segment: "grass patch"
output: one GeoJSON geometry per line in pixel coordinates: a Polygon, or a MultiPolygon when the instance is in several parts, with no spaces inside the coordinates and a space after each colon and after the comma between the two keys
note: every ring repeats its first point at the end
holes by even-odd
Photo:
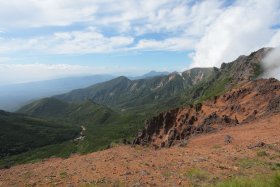
{"type": "Polygon", "coordinates": [[[219,184],[213,185],[211,186],[214,187],[280,187],[280,173],[277,173],[273,175],[268,177],[260,176],[258,176],[254,178],[236,178],[228,181],[217,183],[219,184]]]}
{"type": "Polygon", "coordinates": [[[223,147],[220,145],[215,145],[211,148],[215,149],[219,149],[223,147]]]}
{"type": "Polygon", "coordinates": [[[186,177],[193,181],[207,181],[205,180],[209,179],[209,173],[200,169],[195,168],[189,171],[185,174],[186,177]]]}
{"type": "Polygon", "coordinates": [[[61,172],[60,174],[60,178],[63,179],[67,177],[68,176],[67,172],[61,172]]]}
{"type": "Polygon", "coordinates": [[[268,156],[269,155],[266,151],[262,150],[257,152],[257,156],[260,157],[268,156]]]}
{"type": "Polygon", "coordinates": [[[82,185],[82,187],[106,187],[110,186],[115,187],[124,187],[128,185],[124,185],[126,184],[118,180],[114,181],[108,180],[110,179],[102,178],[96,181],[93,181],[89,184],[82,185]]]}
{"type": "Polygon", "coordinates": [[[254,80],[258,78],[264,73],[264,69],[262,68],[261,64],[256,64],[254,68],[254,74],[252,78],[254,79],[254,80]]]}
{"type": "Polygon", "coordinates": [[[212,99],[216,96],[222,95],[223,94],[228,90],[227,86],[231,81],[232,79],[228,77],[224,76],[221,76],[216,80],[212,82],[200,83],[202,84],[198,86],[201,88],[196,88],[196,90],[200,92],[200,96],[195,99],[194,103],[201,103],[206,100],[211,99],[212,99]]]}
{"type": "Polygon", "coordinates": [[[280,163],[270,163],[269,166],[270,164],[270,169],[273,170],[280,170],[280,163]]]}
{"type": "Polygon", "coordinates": [[[239,166],[245,169],[247,169],[258,166],[263,165],[265,164],[261,161],[256,159],[244,158],[245,159],[241,159],[239,162],[239,166]]]}

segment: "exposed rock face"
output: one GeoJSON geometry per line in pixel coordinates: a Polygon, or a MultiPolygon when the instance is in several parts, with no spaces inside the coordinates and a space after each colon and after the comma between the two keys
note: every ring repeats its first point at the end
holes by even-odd
{"type": "Polygon", "coordinates": [[[243,55],[238,58],[232,62],[230,63],[223,63],[221,66],[221,72],[231,76],[234,80],[232,81],[240,81],[249,80],[254,76],[256,72],[256,68],[261,65],[262,59],[273,49],[271,48],[263,48],[259,50],[254,52],[253,52],[248,56],[243,55]]]}
{"type": "Polygon", "coordinates": [[[202,104],[197,104],[193,106],[178,108],[162,113],[146,122],[146,126],[138,135],[134,142],[134,144],[146,145],[151,144],[158,147],[169,147],[177,143],[179,144],[182,140],[186,140],[195,135],[216,131],[226,126],[235,126],[239,124],[244,124],[266,115],[270,115],[276,112],[280,112],[280,82],[275,79],[264,79],[260,80],[245,82],[237,88],[233,89],[225,94],[215,98],[202,104]]]}
{"type": "Polygon", "coordinates": [[[272,101],[271,99],[267,108],[267,112],[279,112],[280,110],[280,96],[279,96],[275,98],[273,98],[272,101]]]}

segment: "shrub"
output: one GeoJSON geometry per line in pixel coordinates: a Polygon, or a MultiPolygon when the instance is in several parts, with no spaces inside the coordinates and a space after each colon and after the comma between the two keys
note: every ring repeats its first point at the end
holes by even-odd
{"type": "Polygon", "coordinates": [[[258,151],[257,154],[258,157],[268,156],[268,153],[267,152],[262,150],[263,151],[258,151]]]}

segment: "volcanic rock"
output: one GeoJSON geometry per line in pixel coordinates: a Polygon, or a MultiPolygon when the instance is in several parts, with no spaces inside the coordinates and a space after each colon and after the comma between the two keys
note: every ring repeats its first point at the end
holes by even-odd
{"type": "MultiPolygon", "coordinates": [[[[260,79],[262,80],[247,81],[243,82],[239,87],[235,88],[220,96],[206,102],[186,107],[177,108],[160,114],[146,121],[146,126],[138,135],[134,140],[134,144],[147,145],[151,144],[160,147],[169,147],[178,144],[179,146],[183,139],[186,141],[192,137],[204,133],[208,133],[216,131],[225,127],[229,127],[247,123],[263,117],[263,116],[272,115],[280,111],[280,82],[275,79],[260,79]]],[[[233,139],[230,137],[225,137],[225,143],[230,143],[233,139]]],[[[258,56],[251,58],[259,58],[258,56]]]]}

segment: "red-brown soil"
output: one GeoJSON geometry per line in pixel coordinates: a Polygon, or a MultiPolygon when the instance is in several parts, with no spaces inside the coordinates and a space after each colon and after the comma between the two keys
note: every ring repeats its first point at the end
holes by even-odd
{"type": "Polygon", "coordinates": [[[280,112],[280,82],[275,79],[264,79],[253,81],[245,82],[237,86],[228,92],[214,99],[192,106],[177,108],[160,114],[147,121],[146,127],[139,134],[133,143],[143,145],[151,144],[157,147],[169,147],[175,144],[181,143],[190,139],[194,136],[204,133],[207,133],[220,130],[225,127],[245,124],[274,113],[280,112]]]}
{"type": "Polygon", "coordinates": [[[264,175],[280,169],[280,113],[263,117],[246,124],[233,127],[225,127],[219,131],[196,136],[190,139],[186,147],[174,146],[170,148],[164,148],[156,150],[152,147],[148,147],[138,146],[134,147],[122,145],[102,151],[86,155],[74,155],[67,159],[55,158],[32,164],[27,164],[15,166],[9,169],[0,170],[0,186],[6,187],[12,186],[85,186],[88,184],[95,184],[103,186],[111,186],[115,185],[132,186],[187,186],[191,184],[207,184],[237,176],[252,176],[258,173],[264,175]],[[231,143],[225,145],[224,140],[225,135],[229,135],[233,138],[231,143]],[[253,147],[259,142],[263,142],[266,144],[261,147],[253,147]]]}

